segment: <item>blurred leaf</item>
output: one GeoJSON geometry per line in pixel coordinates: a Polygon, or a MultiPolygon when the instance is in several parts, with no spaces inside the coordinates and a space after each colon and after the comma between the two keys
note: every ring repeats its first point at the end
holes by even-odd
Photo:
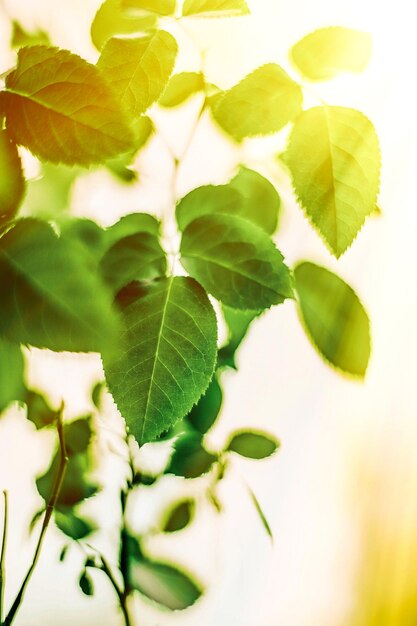
{"type": "Polygon", "coordinates": [[[205,84],[203,73],[191,72],[184,72],[175,75],[171,78],[162,96],[159,101],[160,106],[167,107],[165,108],[175,107],[183,103],[193,95],[204,90],[205,84]]]}
{"type": "Polygon", "coordinates": [[[55,511],[54,517],[57,527],[66,535],[74,540],[79,540],[83,539],[96,530],[96,526],[92,522],[77,515],[71,510],[67,510],[55,511]]]}
{"type": "Polygon", "coordinates": [[[96,266],[105,248],[105,231],[95,222],[91,220],[83,218],[70,218],[59,222],[61,234],[61,239],[65,239],[70,242],[75,240],[82,245],[96,266]]]}
{"type": "Polygon", "coordinates": [[[35,425],[37,430],[54,425],[57,419],[58,411],[51,408],[46,398],[38,392],[31,390],[27,390],[24,400],[27,406],[27,418],[35,425]]]}
{"type": "Polygon", "coordinates": [[[175,506],[170,512],[163,528],[163,532],[167,533],[176,532],[182,530],[189,525],[194,516],[195,506],[194,500],[185,500],[175,506]]]}
{"type": "Polygon", "coordinates": [[[25,182],[20,158],[15,144],[11,139],[10,133],[6,130],[0,130],[0,169],[1,173],[0,182],[0,227],[14,218],[18,210],[23,198],[25,190],[25,182]]]}
{"type": "Polygon", "coordinates": [[[92,40],[96,48],[100,51],[107,41],[114,35],[126,35],[148,31],[155,27],[157,22],[157,15],[147,14],[136,16],[129,13],[123,9],[122,0],[105,0],[97,12],[93,21],[91,28],[91,34],[92,40]]]}
{"type": "Polygon", "coordinates": [[[270,525],[256,496],[247,484],[248,490],[253,503],[258,514],[262,524],[266,532],[270,538],[273,543],[273,534],[270,525]]]}
{"type": "Polygon", "coordinates": [[[93,387],[91,394],[91,398],[93,403],[95,407],[99,410],[101,409],[103,391],[106,389],[106,385],[104,381],[98,381],[93,387]]]}
{"type": "Polygon", "coordinates": [[[132,127],[135,133],[134,148],[132,150],[106,162],[106,167],[116,176],[125,183],[135,182],[138,178],[138,173],[130,168],[141,149],[144,148],[154,131],[153,121],[148,116],[141,116],[134,120],[132,127]]]}
{"type": "Polygon", "coordinates": [[[71,422],[64,426],[64,436],[68,455],[72,456],[76,454],[86,452],[91,442],[93,434],[92,421],[91,415],[87,415],[71,422]]]}
{"type": "Polygon", "coordinates": [[[198,600],[202,593],[201,587],[187,575],[177,568],[170,565],[152,560],[143,554],[135,540],[131,539],[130,543],[131,547],[129,554],[129,569],[128,573],[130,586],[151,600],[171,610],[182,610],[192,605],[198,600]]]}
{"type": "Polygon", "coordinates": [[[97,65],[112,88],[125,109],[133,116],[141,115],[160,97],[169,79],[174,67],[178,49],[175,39],[168,33],[164,31],[158,31],[151,35],[135,39],[110,39],[104,47],[97,65]]]}
{"type": "Polygon", "coordinates": [[[144,12],[148,11],[162,16],[170,16],[175,14],[177,0],[122,0],[122,5],[124,9],[136,9],[144,12]]]}
{"type": "Polygon", "coordinates": [[[15,143],[26,147],[35,155],[44,160],[71,165],[77,164],[87,166],[96,163],[103,163],[108,159],[132,148],[133,134],[116,98],[97,68],[76,55],[65,50],[39,45],[19,49],[17,68],[6,76],[6,92],[1,93],[0,108],[6,113],[6,126],[15,143]]]}
{"type": "Polygon", "coordinates": [[[201,217],[214,214],[239,215],[240,211],[240,207],[243,199],[239,192],[227,185],[215,186],[211,185],[195,188],[180,200],[176,208],[176,217],[179,228],[183,231],[194,221],[201,217]]]}
{"type": "Polygon", "coordinates": [[[226,451],[231,451],[248,458],[257,460],[266,458],[272,455],[278,448],[280,444],[276,438],[269,434],[252,431],[244,431],[233,434],[226,448],[226,451]]]}
{"type": "Polygon", "coordinates": [[[22,353],[19,345],[11,343],[0,337],[0,413],[5,410],[10,403],[14,401],[19,401],[24,399],[25,391],[23,379],[24,375],[24,362],[22,353]]]}
{"type": "Polygon", "coordinates": [[[69,545],[70,544],[65,544],[62,549],[59,556],[59,561],[62,562],[65,560],[68,551],[69,545]]]}
{"type": "Polygon", "coordinates": [[[361,377],[365,376],[371,349],[369,319],[365,310],[353,289],[337,276],[326,269],[308,262],[303,262],[294,269],[296,290],[298,294],[300,313],[308,335],[319,352],[325,359],[338,368],[348,373],[361,377]]]}
{"type": "Polygon", "coordinates": [[[158,220],[149,214],[145,213],[133,213],[125,216],[111,226],[106,229],[105,234],[107,249],[122,239],[140,233],[147,233],[152,235],[159,236],[160,226],[158,220]]]}
{"type": "Polygon", "coordinates": [[[239,215],[251,221],[263,229],[271,235],[275,232],[277,228],[281,205],[281,199],[276,189],[272,183],[257,172],[242,166],[237,175],[228,185],[240,193],[241,197],[239,208],[239,215]]]}
{"type": "Polygon", "coordinates": [[[265,232],[245,219],[229,215],[213,215],[203,217],[192,222],[186,229],[183,235],[181,245],[181,262],[190,275],[201,283],[205,289],[224,304],[241,309],[253,309],[262,310],[292,297],[291,277],[282,255],[265,232]]]}
{"type": "Polygon", "coordinates": [[[27,192],[22,204],[21,213],[33,217],[37,217],[47,219],[55,219],[70,209],[70,198],[72,189],[75,181],[80,172],[80,168],[61,165],[57,166],[50,163],[42,163],[40,176],[27,182],[27,192]]]}
{"type": "Polygon", "coordinates": [[[58,238],[48,223],[30,219],[20,221],[0,239],[0,271],[3,277],[0,287],[0,332],[12,340],[58,351],[64,350],[77,351],[98,351],[114,341],[119,322],[112,308],[110,296],[83,249],[77,242],[58,238]]]}
{"type": "Polygon", "coordinates": [[[217,460],[217,456],[206,451],[202,444],[202,436],[198,433],[187,433],[176,440],[174,444],[174,450],[169,464],[165,473],[183,477],[189,479],[197,478],[208,472],[217,460]]]}
{"type": "Polygon", "coordinates": [[[186,418],[199,433],[205,434],[214,424],[220,412],[223,398],[223,393],[217,378],[214,376],[211,381],[209,386],[205,393],[200,399],[198,403],[194,406],[186,418]]]}
{"type": "Polygon", "coordinates": [[[332,78],[340,73],[347,72],[359,73],[363,71],[370,60],[372,49],[372,37],[367,33],[343,27],[325,27],[317,30],[309,34],[295,44],[291,51],[291,56],[297,68],[305,77],[311,80],[326,80],[332,78]]]}
{"type": "Polygon", "coordinates": [[[29,524],[29,533],[32,533],[36,525],[44,514],[45,514],[45,508],[43,508],[39,510],[35,512],[35,513],[32,517],[29,524]]]}
{"type": "Polygon", "coordinates": [[[156,438],[186,414],[205,391],[213,374],[217,352],[217,327],[215,313],[204,290],[191,278],[171,277],[158,280],[148,285],[138,286],[137,298],[123,309],[124,331],[121,338],[120,353],[103,359],[107,382],[114,399],[130,430],[140,445],[156,438]]]}
{"type": "Polygon", "coordinates": [[[94,587],[91,578],[85,570],[84,570],[81,575],[79,579],[79,584],[80,588],[85,595],[88,596],[93,596],[94,594],[94,587]]]}
{"type": "Polygon", "coordinates": [[[228,329],[228,339],[226,344],[219,350],[218,357],[218,361],[219,367],[226,366],[236,369],[235,354],[246,335],[252,322],[259,316],[259,312],[248,310],[244,311],[236,309],[223,305],[222,308],[223,316],[228,329]]]}
{"type": "Polygon", "coordinates": [[[362,113],[357,110],[333,106],[321,106],[307,110],[298,117],[293,128],[285,156],[285,161],[291,172],[296,195],[307,215],[335,256],[340,257],[352,243],[367,217],[375,210],[379,189],[381,159],[378,137],[372,124],[362,113]]]}
{"type": "Polygon", "coordinates": [[[12,25],[12,31],[11,48],[18,48],[26,46],[31,46],[40,44],[50,45],[49,35],[43,30],[38,30],[31,32],[26,31],[18,21],[13,20],[12,25]]]}
{"type": "Polygon", "coordinates": [[[183,8],[183,16],[210,17],[232,17],[248,15],[249,14],[249,10],[245,0],[185,0],[183,8]]]}
{"type": "Polygon", "coordinates": [[[214,117],[221,127],[230,135],[238,141],[248,137],[272,134],[280,130],[300,113],[303,99],[301,87],[291,79],[281,67],[275,64],[267,64],[257,69],[246,77],[237,85],[226,91],[213,110],[214,117]]]}

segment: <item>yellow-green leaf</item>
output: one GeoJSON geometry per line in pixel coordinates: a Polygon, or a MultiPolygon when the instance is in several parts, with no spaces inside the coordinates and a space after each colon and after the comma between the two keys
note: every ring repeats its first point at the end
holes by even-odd
{"type": "Polygon", "coordinates": [[[6,115],[6,125],[14,141],[24,146],[41,159],[58,163],[89,165],[102,162],[132,148],[133,134],[116,98],[97,68],[76,55],[64,50],[38,45],[19,50],[17,68],[6,77],[6,92],[1,92],[1,105],[6,115]]]}
{"type": "Polygon", "coordinates": [[[367,217],[374,212],[378,198],[381,163],[379,141],[374,127],[364,114],[354,109],[332,106],[322,106],[310,109],[302,113],[295,122],[285,155],[285,161],[291,171],[294,189],[300,203],[311,221],[335,256],[339,257],[350,246],[367,217]]]}
{"type": "Polygon", "coordinates": [[[24,194],[25,188],[25,184],[21,162],[16,146],[13,141],[11,141],[9,132],[5,130],[0,130],[0,137],[0,226],[9,221],[16,215],[24,194]]]}
{"type": "Polygon", "coordinates": [[[91,28],[91,37],[96,49],[101,50],[106,42],[114,35],[129,35],[131,34],[145,32],[155,27],[157,22],[157,15],[146,13],[142,15],[135,15],[130,13],[123,8],[122,0],[105,0],[97,12],[93,21],[91,28]]]}
{"type": "Polygon", "coordinates": [[[205,83],[203,75],[201,73],[191,72],[186,72],[177,74],[172,77],[159,101],[160,105],[167,108],[177,106],[183,103],[193,95],[204,90],[205,83]]]}
{"type": "Polygon", "coordinates": [[[183,15],[186,16],[213,17],[228,17],[243,16],[249,14],[249,10],[245,0],[185,0],[183,8],[183,15]]]}
{"type": "Polygon", "coordinates": [[[22,353],[19,345],[11,343],[0,337],[0,413],[7,407],[10,402],[17,400],[23,400],[25,395],[23,379],[24,371],[24,362],[22,353]]]}
{"type": "Polygon", "coordinates": [[[372,37],[367,33],[343,27],[327,27],[312,32],[295,44],[291,51],[291,57],[297,68],[306,78],[315,81],[331,79],[340,73],[346,72],[359,73],[364,70],[370,59],[372,51],[372,37]]]}
{"type": "Polygon", "coordinates": [[[121,0],[123,9],[132,9],[137,10],[141,12],[149,12],[154,13],[161,16],[170,16],[175,14],[176,8],[176,0],[121,0]]]}

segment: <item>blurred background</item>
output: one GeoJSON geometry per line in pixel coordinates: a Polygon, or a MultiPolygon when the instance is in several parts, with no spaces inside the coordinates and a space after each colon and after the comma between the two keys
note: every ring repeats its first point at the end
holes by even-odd
{"type": "MultiPolygon", "coordinates": [[[[284,210],[277,242],[290,264],[307,257],[334,270],[357,290],[372,320],[373,353],[365,384],[346,379],[322,363],[304,335],[293,303],[287,302],[256,321],[238,356],[239,371],[224,378],[226,394],[222,417],[211,435],[213,447],[221,446],[234,429],[249,426],[272,431],[282,442],[278,455],[259,464],[237,458],[219,494],[225,510],[219,517],[203,505],[195,523],[179,535],[150,537],[152,553],[178,560],[207,585],[208,591],[197,605],[180,614],[162,613],[138,599],[134,610],[137,626],[278,626],[411,626],[417,624],[417,331],[417,266],[415,184],[417,161],[416,87],[413,78],[417,50],[412,3],[399,0],[394,5],[370,0],[291,0],[248,0],[252,17],[188,25],[186,35],[166,26],[183,42],[177,70],[199,69],[202,50],[208,80],[227,88],[263,62],[276,61],[295,76],[288,59],[288,49],[304,35],[322,26],[341,25],[371,32],[374,43],[373,62],[362,76],[344,76],[313,89],[326,102],[359,108],[373,120],[382,144],[383,170],[380,203],[382,217],[370,218],[354,245],[338,262],[328,253],[295,204],[287,178],[270,157],[277,152],[277,138],[251,141],[239,151],[213,128],[208,120],[203,120],[181,170],[177,190],[179,198],[198,184],[226,182],[240,161],[273,179],[283,198],[284,210]],[[275,536],[273,546],[262,528],[247,491],[247,483],[257,495],[275,536]]],[[[0,421],[0,487],[9,489],[11,525],[8,553],[6,603],[11,601],[32,556],[35,537],[29,537],[27,527],[40,502],[32,481],[48,467],[53,434],[36,432],[13,408],[0,421]]],[[[99,572],[94,574],[95,600],[82,596],[76,583],[83,555],[72,548],[64,565],[57,562],[64,536],[52,527],[16,626],[53,626],[86,625],[117,626],[121,623],[112,590],[99,572]]],[[[160,215],[170,207],[171,161],[162,141],[156,137],[138,158],[139,184],[127,187],[102,170],[83,174],[70,192],[73,215],[91,217],[106,226],[125,213],[144,210],[160,215]]],[[[47,30],[54,44],[70,49],[95,63],[98,55],[90,42],[89,27],[101,0],[1,0],[0,5],[0,72],[6,71],[15,64],[15,53],[10,51],[11,17],[27,28],[47,30]]],[[[90,389],[100,377],[100,362],[96,356],[57,355],[31,350],[27,377],[32,385],[50,394],[57,403],[64,397],[69,418],[91,411],[90,389]]],[[[104,445],[123,427],[109,400],[101,420],[103,429],[98,473],[107,489],[85,507],[103,528],[93,543],[110,551],[118,512],[117,488],[125,470],[104,445]]],[[[176,146],[185,142],[199,103],[192,100],[179,112],[152,111],[152,117],[167,141],[176,146]]],[[[188,488],[167,476],[154,497],[136,501],[130,513],[133,527],[146,527],[165,501],[188,488]]],[[[37,177],[37,162],[24,154],[27,175],[37,177]]]]}

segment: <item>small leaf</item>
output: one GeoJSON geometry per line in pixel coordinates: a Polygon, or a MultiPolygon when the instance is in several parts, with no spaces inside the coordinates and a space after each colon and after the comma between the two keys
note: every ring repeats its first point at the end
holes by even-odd
{"type": "Polygon", "coordinates": [[[19,345],[11,343],[0,337],[0,413],[5,410],[10,403],[14,401],[19,401],[24,399],[25,391],[23,379],[24,373],[24,362],[22,353],[19,345]]]}
{"type": "Polygon", "coordinates": [[[275,232],[277,228],[281,205],[281,200],[279,195],[273,184],[268,180],[257,172],[242,166],[235,177],[228,185],[238,191],[242,198],[240,203],[239,214],[259,226],[271,235],[275,232]]]}
{"type": "Polygon", "coordinates": [[[171,565],[155,561],[145,556],[141,551],[136,541],[131,539],[130,544],[134,545],[129,551],[129,562],[128,576],[130,586],[151,600],[171,610],[183,610],[196,602],[202,594],[202,588],[186,574],[171,565]]]}
{"type": "Polygon", "coordinates": [[[375,210],[379,189],[381,161],[378,137],[372,124],[362,113],[357,110],[333,106],[322,106],[307,110],[298,117],[293,128],[285,156],[285,162],[290,169],[297,198],[308,216],[334,255],[339,258],[352,243],[367,217],[375,210]]]}
{"type": "Polygon", "coordinates": [[[276,133],[300,113],[303,99],[301,87],[291,79],[281,67],[275,64],[267,64],[257,69],[228,91],[218,101],[213,111],[214,118],[227,133],[238,141],[245,138],[276,133]]]}
{"type": "Polygon", "coordinates": [[[306,330],[314,345],[325,359],[338,368],[346,372],[364,378],[370,356],[371,344],[369,319],[365,310],[353,289],[337,276],[328,270],[308,262],[303,262],[295,268],[294,274],[296,288],[299,300],[299,308],[306,330]]]}
{"type": "Polygon", "coordinates": [[[169,513],[166,521],[163,527],[163,532],[168,533],[176,532],[182,530],[190,524],[194,515],[195,504],[194,500],[186,500],[176,505],[169,513]]]}
{"type": "Polygon", "coordinates": [[[181,244],[181,262],[190,275],[200,282],[208,292],[223,303],[235,308],[262,310],[292,297],[292,290],[290,273],[283,261],[283,257],[266,233],[245,219],[228,215],[213,215],[203,217],[192,222],[185,230],[181,244]]]}
{"type": "Polygon", "coordinates": [[[155,27],[157,20],[157,15],[151,14],[147,14],[135,16],[127,12],[123,7],[122,0],[105,0],[97,12],[93,21],[91,28],[91,35],[93,43],[98,50],[101,50],[107,41],[115,35],[127,35],[137,33],[145,32],[155,27]]]}
{"type": "Polygon", "coordinates": [[[38,392],[31,390],[27,390],[25,397],[25,402],[27,406],[27,418],[35,425],[37,430],[54,425],[57,419],[58,411],[51,408],[46,398],[38,392]]]}
{"type": "Polygon", "coordinates": [[[193,72],[184,72],[173,76],[170,80],[162,96],[159,101],[159,105],[168,108],[178,106],[188,100],[191,96],[204,90],[205,85],[203,73],[193,72]]]}
{"type": "Polygon", "coordinates": [[[63,533],[72,539],[77,541],[83,539],[96,530],[96,526],[92,522],[77,515],[70,509],[63,511],[55,511],[54,519],[57,526],[63,533]]]}
{"type": "Polygon", "coordinates": [[[273,534],[270,525],[256,496],[249,486],[247,486],[249,494],[257,512],[264,528],[273,543],[273,534]]]}
{"type": "Polygon", "coordinates": [[[225,321],[228,329],[228,342],[219,350],[218,357],[218,363],[220,367],[227,366],[236,369],[235,354],[246,335],[252,322],[259,316],[259,311],[243,311],[229,307],[223,305],[222,310],[225,321]]]}
{"type": "Polygon", "coordinates": [[[84,570],[81,575],[79,579],[79,584],[80,588],[82,591],[86,596],[93,596],[94,594],[94,588],[93,583],[91,578],[85,570],[84,570]]]}
{"type": "Polygon", "coordinates": [[[174,67],[178,49],[175,39],[168,33],[164,31],[158,31],[151,35],[135,39],[122,39],[112,38],[105,45],[97,65],[100,70],[117,95],[125,110],[134,116],[144,113],[152,104],[158,100],[166,86],[174,67]]]}
{"type": "Polygon", "coordinates": [[[234,434],[226,447],[226,451],[231,451],[248,458],[257,460],[266,458],[272,455],[279,447],[279,443],[277,439],[268,434],[251,431],[239,432],[234,434]]]}
{"type": "Polygon", "coordinates": [[[96,273],[90,258],[75,240],[59,239],[47,223],[30,219],[20,221],[0,239],[0,272],[4,279],[0,287],[0,332],[11,340],[57,351],[97,351],[113,343],[118,327],[118,320],[112,307],[109,293],[96,273]]]}
{"type": "Polygon", "coordinates": [[[372,37],[367,33],[343,27],[328,27],[319,29],[309,34],[295,44],[291,51],[291,56],[297,68],[305,77],[311,80],[326,80],[344,72],[360,73],[364,70],[370,59],[372,50],[372,37]]]}
{"type": "Polygon", "coordinates": [[[208,388],[205,393],[187,416],[187,419],[198,432],[205,434],[214,424],[220,412],[223,399],[223,394],[220,385],[216,376],[214,376],[208,388]]]}
{"type": "Polygon", "coordinates": [[[103,381],[98,381],[93,387],[91,393],[91,398],[93,403],[95,407],[99,410],[101,409],[102,401],[102,396],[103,392],[105,389],[105,382],[103,381]]]}
{"type": "Polygon", "coordinates": [[[59,556],[59,561],[62,562],[65,560],[69,548],[69,544],[65,544],[62,549],[59,556]]]}
{"type": "Polygon", "coordinates": [[[130,430],[140,445],[153,440],[187,414],[207,388],[213,374],[217,352],[217,327],[215,313],[204,290],[191,278],[171,277],[158,280],[148,285],[137,286],[137,292],[123,311],[124,330],[118,355],[103,356],[106,378],[110,391],[130,430]]]}
{"type": "Polygon", "coordinates": [[[176,8],[177,0],[122,0],[122,7],[125,9],[135,9],[141,12],[144,12],[148,11],[156,14],[162,16],[172,16],[176,13],[176,8]]]}
{"type": "Polygon", "coordinates": [[[12,25],[12,31],[11,48],[18,48],[26,46],[31,46],[41,44],[49,45],[50,43],[49,37],[47,33],[41,30],[38,30],[31,32],[26,31],[18,21],[13,20],[12,25]]]}
{"type": "Polygon", "coordinates": [[[232,17],[248,15],[249,14],[249,10],[245,0],[185,0],[183,8],[183,16],[208,17],[232,17]]]}
{"type": "Polygon", "coordinates": [[[191,432],[179,437],[175,442],[173,454],[165,473],[183,477],[189,479],[197,478],[208,472],[217,460],[217,456],[206,451],[202,444],[202,438],[201,434],[191,432]]]}
{"type": "Polygon", "coordinates": [[[16,146],[11,139],[8,131],[4,130],[0,130],[0,169],[1,173],[0,184],[0,228],[15,217],[23,198],[25,190],[25,184],[21,162],[16,146]]]}
{"type": "Polygon", "coordinates": [[[241,205],[243,198],[239,192],[227,185],[214,186],[208,185],[197,188],[193,190],[180,200],[176,208],[176,217],[179,228],[183,231],[195,220],[201,217],[214,214],[231,215],[239,215],[241,205]]]}
{"type": "Polygon", "coordinates": [[[39,45],[23,48],[19,51],[17,68],[6,76],[6,92],[1,93],[1,109],[5,112],[7,129],[15,142],[26,147],[36,156],[46,161],[87,166],[96,163],[103,163],[108,159],[132,148],[133,134],[116,98],[97,68],[76,55],[56,48],[39,45]]]}

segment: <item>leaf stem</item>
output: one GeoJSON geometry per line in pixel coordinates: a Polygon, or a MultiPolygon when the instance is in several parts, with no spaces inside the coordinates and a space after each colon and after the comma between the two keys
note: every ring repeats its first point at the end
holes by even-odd
{"type": "Polygon", "coordinates": [[[4,621],[3,626],[10,626],[12,623],[23,601],[25,592],[29,582],[38,562],[46,532],[47,530],[55,507],[61,490],[69,458],[68,457],[64,438],[62,414],[63,414],[64,404],[62,403],[57,418],[57,428],[61,453],[60,462],[56,478],[54,484],[51,496],[49,500],[45,511],[45,515],[33,558],[32,562],[29,568],[13,603],[4,621]]]}
{"type": "Polygon", "coordinates": [[[5,588],[6,578],[5,562],[6,552],[7,539],[8,523],[8,494],[6,490],[3,491],[4,501],[4,508],[3,529],[2,544],[1,548],[0,561],[0,624],[2,623],[3,615],[4,592],[5,588]]]}
{"type": "Polygon", "coordinates": [[[114,576],[108,563],[104,556],[100,555],[101,563],[101,567],[102,571],[106,574],[116,593],[118,597],[119,603],[120,608],[122,612],[125,626],[132,626],[132,622],[131,622],[127,607],[127,596],[126,591],[122,591],[119,586],[114,576]]]}

